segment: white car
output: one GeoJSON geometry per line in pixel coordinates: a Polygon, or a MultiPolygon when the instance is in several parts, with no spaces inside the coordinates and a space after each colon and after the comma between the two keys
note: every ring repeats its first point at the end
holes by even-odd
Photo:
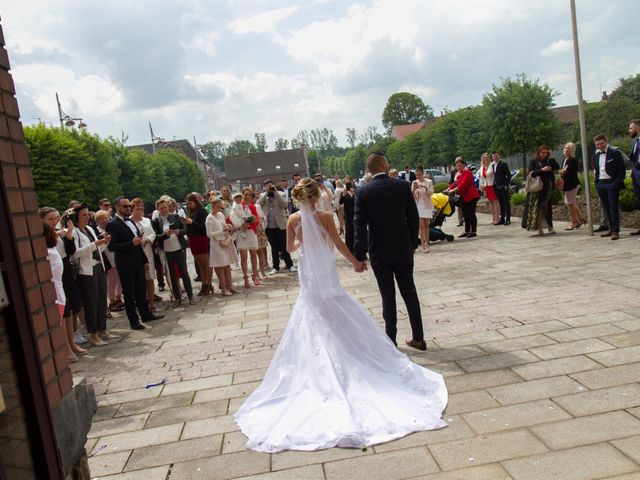
{"type": "Polygon", "coordinates": [[[438,183],[449,183],[450,175],[441,170],[437,169],[426,169],[424,174],[430,176],[432,180],[434,185],[438,183]]]}

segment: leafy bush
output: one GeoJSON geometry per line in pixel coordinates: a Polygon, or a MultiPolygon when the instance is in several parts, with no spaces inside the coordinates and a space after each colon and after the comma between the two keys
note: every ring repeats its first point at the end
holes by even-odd
{"type": "Polygon", "coordinates": [[[639,207],[635,193],[633,189],[632,180],[631,176],[625,179],[625,188],[620,191],[619,202],[621,211],[632,211],[638,209],[639,207]]]}
{"type": "Polygon", "coordinates": [[[515,193],[510,196],[510,200],[512,205],[520,205],[525,203],[526,197],[526,193],[523,188],[523,190],[521,190],[517,193],[515,193]]]}
{"type": "Polygon", "coordinates": [[[438,183],[434,184],[434,193],[441,193],[446,189],[448,188],[449,184],[442,182],[444,183],[438,183]]]}

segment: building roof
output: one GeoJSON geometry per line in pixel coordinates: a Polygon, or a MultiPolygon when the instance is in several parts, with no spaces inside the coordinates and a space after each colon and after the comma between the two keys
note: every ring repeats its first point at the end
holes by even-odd
{"type": "Polygon", "coordinates": [[[291,174],[297,172],[304,174],[307,170],[307,161],[303,149],[291,149],[271,152],[261,152],[228,157],[224,159],[225,170],[227,176],[230,181],[249,179],[258,176],[267,176],[276,179],[281,178],[283,174],[291,174]]]}
{"type": "Polygon", "coordinates": [[[550,109],[562,125],[567,125],[572,123],[578,119],[578,105],[569,105],[571,106],[555,107],[550,109]]]}
{"type": "Polygon", "coordinates": [[[425,121],[420,123],[404,125],[396,125],[392,126],[392,137],[400,140],[404,140],[409,134],[414,133],[420,130],[426,125],[425,121]]]}

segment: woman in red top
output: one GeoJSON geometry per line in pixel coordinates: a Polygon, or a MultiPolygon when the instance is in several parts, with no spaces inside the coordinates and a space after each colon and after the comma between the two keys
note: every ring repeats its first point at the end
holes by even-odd
{"type": "Polygon", "coordinates": [[[449,186],[448,193],[456,193],[460,195],[461,199],[461,203],[460,207],[464,218],[465,232],[458,236],[470,238],[477,236],[476,230],[477,228],[476,205],[480,195],[474,184],[473,174],[466,167],[462,157],[457,157],[455,161],[455,165],[457,172],[454,178],[454,182],[449,186]]]}

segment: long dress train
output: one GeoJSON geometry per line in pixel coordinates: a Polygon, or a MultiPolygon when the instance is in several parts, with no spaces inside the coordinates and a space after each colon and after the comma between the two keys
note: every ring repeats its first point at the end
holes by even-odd
{"type": "Polygon", "coordinates": [[[278,348],[260,386],[251,394],[235,415],[235,420],[248,438],[247,448],[264,452],[275,452],[283,450],[315,450],[333,447],[361,447],[389,441],[416,431],[436,429],[447,426],[440,417],[447,403],[447,392],[442,376],[412,362],[407,355],[399,351],[365,310],[340,285],[335,264],[334,247],[310,206],[301,208],[302,230],[303,234],[299,267],[300,292],[278,348]]]}

